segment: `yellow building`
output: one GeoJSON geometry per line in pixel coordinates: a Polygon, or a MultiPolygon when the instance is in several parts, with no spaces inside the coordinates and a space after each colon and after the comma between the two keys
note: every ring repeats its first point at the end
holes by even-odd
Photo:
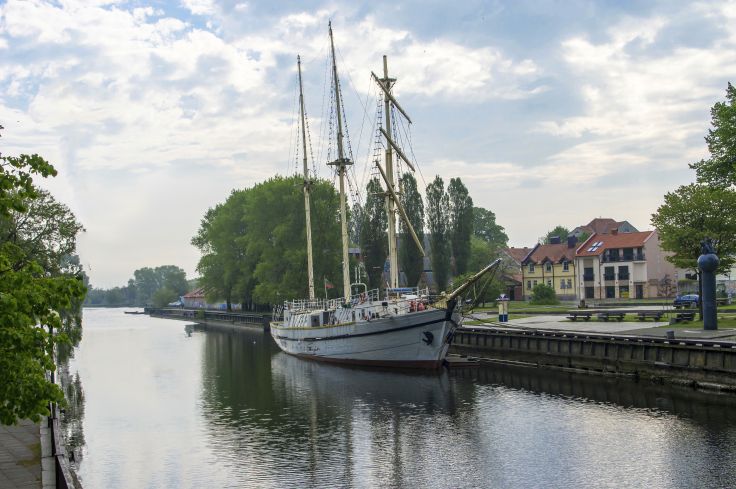
{"type": "Polygon", "coordinates": [[[577,296],[576,290],[575,259],[575,254],[577,242],[576,238],[571,238],[565,243],[560,243],[558,239],[553,238],[551,244],[537,244],[522,262],[522,282],[524,298],[530,299],[535,285],[542,284],[552,287],[560,300],[575,300],[577,296]]]}

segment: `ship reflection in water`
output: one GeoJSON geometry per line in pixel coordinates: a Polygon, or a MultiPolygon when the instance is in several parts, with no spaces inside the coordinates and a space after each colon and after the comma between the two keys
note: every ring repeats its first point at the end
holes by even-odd
{"type": "MultiPolygon", "coordinates": [[[[107,346],[103,329],[84,334],[97,351],[106,348],[126,351],[131,357],[127,373],[132,381],[120,386],[123,395],[137,397],[135,377],[155,371],[149,364],[137,371],[137,365],[155,361],[160,348],[165,359],[180,358],[196,369],[181,368],[182,379],[170,378],[175,384],[200,386],[196,389],[163,389],[161,399],[138,399],[138,412],[121,423],[121,414],[108,404],[105,416],[118,421],[105,423],[95,404],[102,403],[110,387],[96,380],[106,372],[101,353],[94,355],[97,375],[81,373],[87,406],[84,430],[88,448],[80,465],[83,481],[106,481],[105,487],[349,487],[736,487],[736,420],[732,419],[736,398],[626,380],[497,365],[482,368],[431,373],[371,370],[307,361],[279,352],[267,334],[194,328],[187,337],[181,322],[133,318],[139,324],[156,321],[151,327],[135,329],[128,337],[112,334],[107,346]],[[156,426],[167,422],[155,418],[167,412],[159,407],[173,391],[177,404],[177,436],[144,436],[139,425],[156,426]],[[146,463],[130,451],[136,441],[145,443],[146,463]],[[145,349],[126,348],[126,341],[147,345],[145,349]],[[180,476],[161,477],[163,469],[180,476]]],[[[74,363],[83,368],[88,356],[83,343],[74,363]]]]}

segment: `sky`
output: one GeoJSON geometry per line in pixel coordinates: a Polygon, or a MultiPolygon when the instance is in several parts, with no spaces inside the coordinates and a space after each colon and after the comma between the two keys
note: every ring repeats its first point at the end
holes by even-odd
{"type": "Polygon", "coordinates": [[[484,1],[442,2],[438,1],[302,2],[191,0],[170,1],[12,0],[0,4],[0,125],[5,126],[0,143],[1,154],[40,153],[59,170],[57,178],[39,183],[69,206],[87,230],[79,236],[79,254],[94,287],[124,285],[137,267],[175,264],[194,277],[199,253],[190,243],[207,209],[224,201],[233,189],[246,188],[277,174],[292,174],[300,169],[296,138],[296,55],[301,55],[314,170],[320,178],[334,179],[328,161],[327,22],[332,21],[355,170],[353,185],[363,188],[369,176],[377,90],[369,75],[383,71],[382,56],[387,55],[390,75],[398,79],[393,92],[413,122],[403,126],[418,167],[420,188],[437,176],[463,179],[476,205],[493,211],[515,246],[530,246],[558,224],[572,229],[600,216],[628,221],[641,230],[651,229],[650,220],[666,193],[695,179],[687,165],[708,156],[705,141],[713,103],[724,100],[728,81],[736,82],[736,3],[675,1],[484,1]]]}

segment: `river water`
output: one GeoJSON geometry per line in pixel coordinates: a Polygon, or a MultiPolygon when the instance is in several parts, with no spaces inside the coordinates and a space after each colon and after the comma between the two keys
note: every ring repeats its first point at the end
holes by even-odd
{"type": "Polygon", "coordinates": [[[119,309],[85,309],[84,336],[69,366],[70,374],[77,374],[84,394],[79,437],[84,443],[77,451],[76,469],[85,488],[352,487],[458,488],[463,487],[617,487],[736,487],[736,396],[717,395],[621,379],[500,366],[427,374],[347,368],[300,360],[280,352],[266,333],[192,327],[182,322],[125,314],[119,309]]]}

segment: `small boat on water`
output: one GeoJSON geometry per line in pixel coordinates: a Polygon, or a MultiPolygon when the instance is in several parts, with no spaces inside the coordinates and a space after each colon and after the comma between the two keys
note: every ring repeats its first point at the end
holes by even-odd
{"type": "MultiPolygon", "coordinates": [[[[452,340],[454,332],[461,322],[459,302],[469,287],[490,271],[498,267],[502,260],[496,260],[453,291],[434,298],[425,290],[398,287],[398,263],[396,241],[396,213],[402,218],[415,243],[424,255],[424,250],[398,198],[393,169],[393,152],[413,169],[404,153],[386,130],[378,129],[385,139],[385,170],[376,159],[375,164],[386,186],[389,248],[389,286],[381,298],[378,289],[368,291],[364,283],[350,283],[348,264],[348,244],[345,184],[346,167],[352,164],[343,151],[341,109],[336,111],[337,125],[337,160],[328,164],[336,167],[339,177],[343,264],[343,298],[318,300],[314,293],[308,176],[305,145],[304,149],[304,186],[307,240],[307,262],[309,286],[309,299],[287,301],[273,311],[275,320],[270,324],[271,335],[277,344],[285,353],[321,361],[362,365],[393,367],[437,368],[442,365],[452,340]]],[[[390,91],[396,79],[388,77],[387,57],[383,56],[383,78],[371,73],[383,94],[385,127],[391,129],[391,114],[397,112],[409,119],[390,91]]],[[[340,108],[340,94],[331,24],[329,29],[335,106],[340,108]]],[[[301,84],[301,65],[298,61],[302,126],[304,128],[304,105],[301,84]]]]}

